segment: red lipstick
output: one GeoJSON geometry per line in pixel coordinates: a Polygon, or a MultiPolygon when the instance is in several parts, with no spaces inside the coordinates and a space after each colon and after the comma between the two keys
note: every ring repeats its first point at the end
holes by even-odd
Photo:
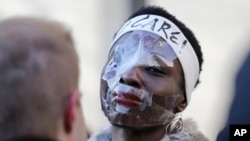
{"type": "Polygon", "coordinates": [[[114,94],[115,98],[115,102],[116,102],[125,106],[134,107],[139,107],[141,104],[142,100],[137,96],[133,94],[129,93],[121,93],[119,94],[114,94]]]}

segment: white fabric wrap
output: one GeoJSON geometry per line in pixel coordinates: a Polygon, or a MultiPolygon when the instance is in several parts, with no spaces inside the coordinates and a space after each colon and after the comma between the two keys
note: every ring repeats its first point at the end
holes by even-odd
{"type": "Polygon", "coordinates": [[[180,29],[172,22],[169,20],[160,16],[154,15],[140,15],[129,20],[124,24],[123,25],[117,33],[110,47],[112,47],[115,42],[123,35],[128,32],[137,30],[146,31],[159,35],[161,37],[166,40],[176,54],[181,64],[184,73],[185,81],[185,85],[186,97],[188,104],[190,101],[192,92],[198,79],[199,75],[199,66],[198,59],[191,45],[180,29]]]}

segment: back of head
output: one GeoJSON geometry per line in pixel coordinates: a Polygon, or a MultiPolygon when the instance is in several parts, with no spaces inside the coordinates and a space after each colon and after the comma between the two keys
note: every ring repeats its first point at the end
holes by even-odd
{"type": "Polygon", "coordinates": [[[63,114],[63,108],[65,107],[67,98],[70,93],[78,87],[78,77],[79,73],[78,66],[78,59],[70,34],[63,26],[58,23],[41,19],[22,17],[18,17],[5,20],[0,23],[0,107],[0,140],[14,137],[27,135],[53,137],[56,133],[56,125],[59,119],[63,114]]]}

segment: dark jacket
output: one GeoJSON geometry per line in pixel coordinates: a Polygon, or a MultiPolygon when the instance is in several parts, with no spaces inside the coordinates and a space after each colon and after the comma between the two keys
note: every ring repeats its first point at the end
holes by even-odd
{"type": "Polygon", "coordinates": [[[249,52],[247,57],[243,64],[237,73],[236,79],[235,82],[235,90],[233,98],[225,127],[220,132],[217,137],[217,141],[229,141],[230,133],[230,125],[234,124],[243,125],[249,125],[250,123],[250,114],[249,110],[250,104],[249,100],[250,98],[250,91],[249,87],[250,75],[250,52],[249,52]]]}

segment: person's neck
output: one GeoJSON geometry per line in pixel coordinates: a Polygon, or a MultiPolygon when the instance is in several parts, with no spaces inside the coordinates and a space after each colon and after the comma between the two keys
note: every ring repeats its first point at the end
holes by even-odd
{"type": "Polygon", "coordinates": [[[146,128],[140,129],[133,129],[128,127],[118,126],[113,125],[112,128],[112,141],[158,141],[162,139],[164,137],[165,133],[165,126],[161,126],[149,128],[145,129],[146,128]]]}

